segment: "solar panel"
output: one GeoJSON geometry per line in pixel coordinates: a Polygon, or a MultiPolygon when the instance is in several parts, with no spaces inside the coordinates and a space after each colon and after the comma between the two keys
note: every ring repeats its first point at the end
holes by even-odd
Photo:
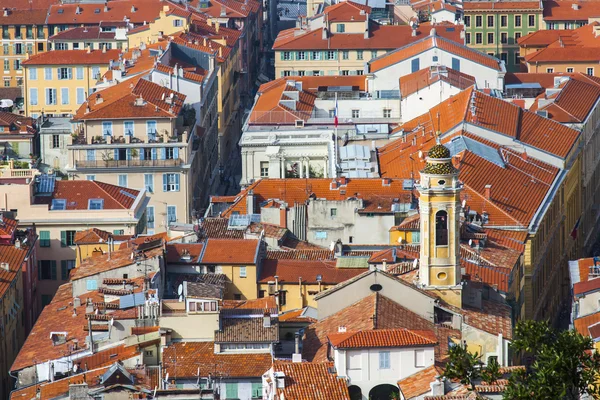
{"type": "Polygon", "coordinates": [[[398,90],[380,90],[379,93],[379,98],[384,99],[390,99],[399,98],[400,96],[400,91],[398,90]]]}

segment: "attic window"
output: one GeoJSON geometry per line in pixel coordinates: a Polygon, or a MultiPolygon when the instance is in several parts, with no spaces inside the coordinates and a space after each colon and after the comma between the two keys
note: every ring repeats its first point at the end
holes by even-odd
{"type": "Polygon", "coordinates": [[[99,14],[100,13],[100,9],[98,8],[94,10],[95,15],[96,14],[99,14]]]}
{"type": "Polygon", "coordinates": [[[89,199],[88,208],[90,210],[99,210],[103,209],[103,199],[89,199]]]}
{"type": "Polygon", "coordinates": [[[64,9],[59,9],[58,12],[58,14],[63,14],[64,13],[64,9]]]}
{"type": "Polygon", "coordinates": [[[53,199],[52,202],[51,206],[51,210],[65,210],[66,208],[66,200],[64,199],[53,199]]]}

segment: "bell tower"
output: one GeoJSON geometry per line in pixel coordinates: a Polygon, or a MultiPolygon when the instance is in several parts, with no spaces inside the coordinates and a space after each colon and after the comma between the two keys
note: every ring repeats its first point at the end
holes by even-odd
{"type": "Polygon", "coordinates": [[[419,279],[424,289],[435,291],[442,299],[451,304],[460,307],[462,303],[461,298],[461,282],[462,278],[460,264],[459,219],[461,206],[460,201],[460,194],[462,186],[458,179],[458,171],[452,163],[452,159],[448,148],[438,143],[429,150],[425,167],[420,173],[420,182],[417,188],[420,194],[419,204],[420,210],[420,235],[421,239],[420,254],[419,279]]]}

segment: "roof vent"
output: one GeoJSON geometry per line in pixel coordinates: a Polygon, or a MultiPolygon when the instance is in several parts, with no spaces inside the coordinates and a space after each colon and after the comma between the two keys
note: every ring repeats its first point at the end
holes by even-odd
{"type": "Polygon", "coordinates": [[[346,333],[347,331],[346,326],[339,326],[338,329],[338,333],[346,333]]]}
{"type": "Polygon", "coordinates": [[[108,4],[109,3],[105,3],[104,8],[104,12],[108,12],[109,11],[108,4]]]}
{"type": "Polygon", "coordinates": [[[10,268],[8,263],[4,262],[2,262],[1,264],[0,262],[0,267],[5,270],[10,272],[10,268]]]}
{"type": "Polygon", "coordinates": [[[75,13],[77,14],[81,14],[81,8],[78,6],[77,5],[75,13]]]}
{"type": "Polygon", "coordinates": [[[134,5],[132,5],[131,10],[132,13],[136,12],[136,9],[134,5]]]}
{"type": "Polygon", "coordinates": [[[50,337],[54,346],[60,345],[66,343],[67,337],[67,332],[50,332],[50,337]]]}
{"type": "Polygon", "coordinates": [[[578,4],[574,3],[573,5],[572,3],[572,9],[575,10],[579,10],[580,6],[578,4]]]}
{"type": "Polygon", "coordinates": [[[281,371],[277,371],[273,373],[276,381],[276,387],[279,389],[284,389],[285,387],[285,374],[281,371]]]}
{"type": "Polygon", "coordinates": [[[3,16],[6,17],[9,15],[9,10],[8,8],[4,8],[3,12],[3,16]]]}

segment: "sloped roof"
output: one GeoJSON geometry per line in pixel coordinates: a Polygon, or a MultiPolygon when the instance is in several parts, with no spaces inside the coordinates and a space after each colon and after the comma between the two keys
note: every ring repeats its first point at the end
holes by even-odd
{"type": "Polygon", "coordinates": [[[411,330],[404,328],[390,329],[366,330],[352,332],[334,333],[328,335],[329,342],[333,347],[341,349],[370,348],[395,347],[409,347],[432,346],[437,345],[437,339],[432,331],[423,331],[411,330]]]}
{"type": "Polygon", "coordinates": [[[464,2],[463,7],[465,11],[501,10],[542,10],[542,6],[540,1],[506,1],[501,0],[497,1],[468,1],[464,2]]]}
{"type": "Polygon", "coordinates": [[[598,50],[600,46],[600,40],[597,39],[595,32],[600,23],[594,22],[571,31],[562,35],[545,48],[529,54],[524,58],[527,63],[562,62],[585,62],[600,61],[600,56],[598,50]]]}
{"type": "Polygon", "coordinates": [[[406,97],[435,83],[441,81],[445,82],[461,90],[467,89],[469,87],[475,85],[475,78],[472,76],[450,68],[442,68],[435,66],[430,66],[432,67],[422,69],[410,74],[401,76],[399,80],[400,84],[400,92],[402,97],[406,97]]]}
{"type": "Polygon", "coordinates": [[[152,21],[159,17],[159,13],[163,10],[163,5],[168,4],[158,0],[122,0],[118,1],[109,2],[106,12],[103,3],[93,3],[59,4],[50,6],[46,23],[54,25],[96,25],[102,22],[122,22],[126,16],[132,24],[141,24],[152,21]]]}
{"type": "MultiPolygon", "coordinates": [[[[549,45],[557,40],[562,36],[569,36],[574,31],[571,29],[566,29],[562,30],[541,30],[535,31],[529,34],[518,39],[519,46],[524,47],[545,47],[549,45]]],[[[548,0],[546,3],[550,3],[548,0]]]]}
{"type": "Polygon", "coordinates": [[[51,196],[46,197],[36,196],[35,199],[36,204],[47,204],[50,208],[53,199],[66,199],[66,210],[89,210],[89,199],[103,199],[103,210],[131,209],[140,193],[140,191],[97,181],[79,180],[60,180],[55,182],[54,190],[51,196]]]}
{"type": "Polygon", "coordinates": [[[412,399],[429,392],[431,388],[430,384],[435,381],[437,377],[441,376],[443,372],[441,368],[435,365],[432,365],[413,374],[399,381],[398,382],[398,386],[405,399],[412,399]]]}
{"type": "Polygon", "coordinates": [[[8,217],[1,212],[0,213],[0,237],[12,237],[14,232],[17,228],[18,224],[17,220],[8,217]]]}
{"type": "Polygon", "coordinates": [[[106,243],[112,236],[112,234],[106,231],[101,230],[97,228],[92,228],[82,231],[77,231],[75,235],[74,242],[76,244],[89,244],[106,243]]]}
{"type": "Polygon", "coordinates": [[[263,319],[263,314],[266,310],[241,309],[232,309],[236,312],[232,315],[227,315],[227,310],[221,310],[220,321],[221,329],[215,332],[215,342],[220,343],[271,343],[279,340],[279,324],[277,318],[271,318],[271,325],[267,327],[264,326],[263,319]]]}
{"type": "Polygon", "coordinates": [[[576,331],[585,336],[591,336],[589,329],[589,327],[600,323],[600,311],[595,313],[591,314],[575,319],[573,323],[576,331]]]}
{"type": "Polygon", "coordinates": [[[274,372],[283,372],[284,376],[284,388],[276,388],[276,398],[284,398],[287,400],[320,400],[324,399],[333,400],[350,400],[350,396],[348,391],[348,387],[345,381],[337,376],[337,373],[332,372],[334,367],[332,362],[306,362],[298,363],[279,361],[274,361],[273,366],[274,372]]]}
{"type": "Polygon", "coordinates": [[[270,259],[263,260],[261,272],[258,279],[259,283],[266,283],[270,281],[274,281],[276,275],[281,284],[298,284],[299,278],[302,278],[303,284],[317,284],[317,277],[321,276],[321,283],[325,285],[335,285],[362,273],[366,270],[362,268],[336,268],[336,261],[314,260],[315,261],[301,260],[279,259],[279,260],[270,259]]]}
{"type": "Polygon", "coordinates": [[[4,131],[0,130],[0,136],[7,134],[22,135],[32,135],[36,133],[37,129],[35,128],[36,124],[36,120],[32,118],[28,117],[22,115],[4,111],[0,111],[0,127],[6,128],[4,131]]]}
{"type": "Polygon", "coordinates": [[[88,50],[55,50],[39,53],[22,62],[22,65],[30,66],[45,65],[108,65],[110,60],[117,61],[121,50],[115,49],[113,50],[92,50],[88,52],[88,50]]]}
{"type": "MultiPolygon", "coordinates": [[[[23,267],[23,263],[29,251],[28,247],[17,248],[11,244],[8,245],[0,244],[0,263],[8,263],[8,271],[4,267],[0,267],[0,298],[3,298],[4,294],[18,277],[23,267]]],[[[23,306],[23,304],[19,304],[19,306],[23,306]]],[[[8,307],[13,305],[11,303],[8,307]]]]}
{"type": "Polygon", "coordinates": [[[532,111],[544,110],[548,112],[548,118],[564,124],[573,123],[583,123],[593,110],[600,97],[600,83],[588,76],[583,74],[576,74],[559,88],[559,92],[551,97],[552,101],[547,104],[540,106],[540,100],[549,96],[542,95],[535,101],[531,108],[532,111]]]}
{"type": "Polygon", "coordinates": [[[258,251],[260,246],[260,241],[252,239],[208,239],[205,243],[205,247],[200,259],[200,263],[205,264],[257,264],[258,251]]]}
{"type": "Polygon", "coordinates": [[[563,0],[544,0],[544,7],[543,17],[545,21],[578,21],[587,22],[589,18],[600,17],[600,3],[593,1],[563,0]]]}

